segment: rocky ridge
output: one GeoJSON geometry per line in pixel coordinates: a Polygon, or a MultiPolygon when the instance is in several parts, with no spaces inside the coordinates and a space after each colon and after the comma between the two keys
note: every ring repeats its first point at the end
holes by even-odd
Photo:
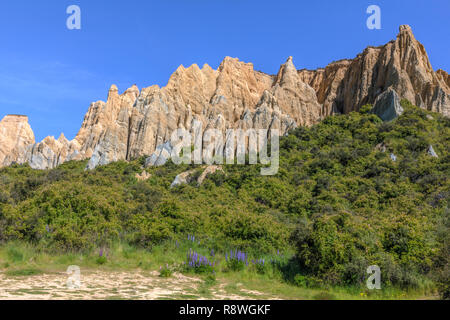
{"type": "Polygon", "coordinates": [[[367,48],[354,59],[334,62],[322,69],[312,70],[297,70],[291,57],[281,66],[277,75],[270,75],[256,71],[251,63],[245,63],[227,56],[216,71],[206,64],[201,68],[195,64],[187,68],[180,66],[170,78],[166,87],[153,86],[139,90],[135,85],[120,94],[116,85],[111,86],[106,102],[98,101],[91,104],[76,137],[69,142],[62,134],[58,139],[49,136],[37,144],[27,118],[22,116],[6,116],[0,123],[0,166],[28,162],[34,169],[50,169],[70,160],[90,159],[86,169],[120,160],[130,160],[144,155],[148,156],[147,165],[159,165],[164,163],[170,155],[171,147],[169,141],[171,133],[176,129],[183,128],[191,132],[195,139],[202,139],[201,132],[211,128],[223,131],[230,128],[251,129],[279,129],[283,135],[296,126],[309,126],[334,113],[346,113],[357,110],[364,104],[374,103],[378,100],[382,110],[389,107],[389,120],[399,114],[398,99],[405,98],[422,108],[441,113],[446,116],[450,116],[450,76],[443,70],[433,71],[424,47],[415,38],[409,26],[401,26],[397,38],[383,46],[367,48]]]}

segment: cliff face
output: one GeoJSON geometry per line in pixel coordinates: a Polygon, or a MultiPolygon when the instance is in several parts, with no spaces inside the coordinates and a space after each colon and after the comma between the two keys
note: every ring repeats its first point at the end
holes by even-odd
{"type": "Polygon", "coordinates": [[[400,26],[400,31],[396,40],[392,41],[381,47],[368,47],[353,60],[344,60],[332,63],[324,69],[315,71],[303,70],[299,71],[301,78],[315,89],[319,103],[323,104],[323,116],[335,112],[347,113],[358,109],[364,104],[373,103],[378,95],[389,88],[394,89],[400,97],[407,99],[419,107],[450,116],[450,88],[448,75],[444,70],[433,71],[426,52],[422,44],[416,40],[409,25],[400,26]]]}
{"type": "Polygon", "coordinates": [[[15,162],[24,162],[23,157],[27,146],[35,143],[35,139],[34,134],[28,122],[28,117],[19,115],[6,115],[0,122],[0,167],[9,165],[15,162]]]}
{"type": "Polygon", "coordinates": [[[34,135],[33,131],[28,123],[28,117],[19,115],[7,115],[0,122],[0,166],[7,166],[14,162],[21,163],[25,161],[24,156],[27,146],[34,144],[34,135]]]}
{"type": "Polygon", "coordinates": [[[207,65],[200,69],[196,64],[186,68],[181,65],[170,78],[166,87],[153,86],[140,90],[134,85],[121,95],[114,84],[110,89],[106,103],[99,101],[91,104],[78,134],[71,142],[62,135],[58,140],[50,136],[36,145],[26,118],[14,119],[6,117],[0,124],[0,165],[8,165],[14,162],[28,162],[33,168],[40,169],[52,168],[68,160],[90,159],[87,169],[119,160],[127,160],[157,152],[149,159],[149,163],[159,163],[158,158],[171,147],[167,143],[174,129],[181,128],[189,130],[197,139],[201,139],[200,129],[215,128],[224,131],[229,128],[275,128],[280,129],[282,134],[297,126],[308,126],[316,123],[326,116],[336,112],[346,113],[357,110],[364,104],[373,103],[381,93],[391,90],[401,98],[405,98],[423,108],[450,116],[450,76],[443,70],[433,71],[424,48],[414,37],[409,26],[401,26],[397,39],[381,47],[368,47],[353,60],[343,60],[332,63],[322,70],[297,70],[291,57],[281,67],[277,75],[268,75],[254,70],[253,65],[227,56],[216,71],[207,65]]]}
{"type": "Polygon", "coordinates": [[[166,87],[153,86],[140,91],[135,85],[120,96],[115,86],[111,87],[106,104],[98,103],[92,105],[75,140],[82,146],[81,151],[82,156],[90,158],[89,169],[118,160],[130,159],[153,153],[157,147],[168,141],[172,132],[178,128],[183,128],[191,132],[198,140],[200,129],[215,128],[224,131],[230,128],[280,128],[283,133],[297,124],[308,125],[315,123],[320,119],[320,106],[312,88],[300,80],[291,58],[282,67],[279,74],[275,77],[254,71],[252,64],[241,62],[237,59],[227,57],[216,71],[206,65],[201,70],[196,64],[188,68],[179,67],[171,77],[166,87]]]}

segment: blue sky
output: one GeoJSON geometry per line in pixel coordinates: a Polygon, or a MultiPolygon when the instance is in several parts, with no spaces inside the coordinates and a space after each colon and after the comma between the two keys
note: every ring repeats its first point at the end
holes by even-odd
{"type": "Polygon", "coordinates": [[[0,118],[9,113],[28,115],[38,141],[49,135],[58,136],[63,131],[70,140],[76,135],[91,101],[105,100],[109,86],[115,82],[121,92],[135,83],[141,88],[154,84],[165,85],[172,72],[181,64],[188,66],[194,63],[201,65],[207,63],[216,69],[225,56],[237,57],[244,61],[254,63],[255,69],[274,74],[291,54],[298,69],[323,67],[335,60],[354,57],[368,45],[381,45],[396,37],[399,25],[408,24],[412,26],[416,38],[424,44],[434,68],[450,71],[449,50],[450,0],[411,1],[401,0],[378,1],[352,0],[339,1],[331,0],[302,1],[298,0],[157,0],[40,0],[0,1],[0,118]],[[80,5],[82,30],[68,30],[66,26],[66,8],[72,4],[80,5]],[[382,17],[382,30],[368,30],[366,8],[372,4],[380,5],[382,17]]]}

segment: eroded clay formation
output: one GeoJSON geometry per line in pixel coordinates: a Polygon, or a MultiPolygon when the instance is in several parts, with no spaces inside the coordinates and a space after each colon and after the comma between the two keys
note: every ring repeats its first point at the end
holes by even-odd
{"type": "Polygon", "coordinates": [[[166,87],[153,86],[139,90],[135,85],[120,94],[115,84],[110,88],[106,102],[98,101],[91,104],[77,135],[71,142],[62,135],[57,139],[49,137],[36,144],[34,135],[25,116],[8,115],[0,123],[0,166],[7,166],[13,163],[28,163],[34,169],[48,169],[70,160],[90,159],[86,168],[90,169],[119,160],[129,160],[142,156],[148,156],[147,165],[157,165],[163,163],[170,153],[170,135],[176,128],[183,128],[190,131],[195,138],[202,138],[196,128],[208,129],[215,128],[224,131],[228,129],[279,129],[281,135],[298,126],[309,126],[334,113],[346,113],[358,110],[363,105],[378,102],[378,108],[389,120],[402,112],[398,99],[405,98],[422,108],[450,116],[450,76],[443,70],[433,71],[424,47],[415,38],[409,26],[401,26],[397,38],[383,46],[367,48],[354,59],[334,62],[323,69],[313,70],[297,70],[291,56],[281,67],[277,75],[270,75],[254,70],[253,65],[227,56],[216,71],[207,65],[200,68],[195,64],[187,68],[180,66],[170,78],[166,87]]]}

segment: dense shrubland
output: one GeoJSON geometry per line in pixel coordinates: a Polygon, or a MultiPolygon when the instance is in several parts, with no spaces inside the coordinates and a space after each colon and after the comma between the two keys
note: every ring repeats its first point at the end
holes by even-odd
{"type": "Polygon", "coordinates": [[[449,295],[449,227],[448,210],[450,166],[450,120],[434,113],[427,112],[402,101],[406,113],[392,122],[383,123],[378,117],[367,112],[368,108],[362,108],[362,112],[328,117],[321,123],[310,128],[299,128],[281,140],[281,157],[279,174],[272,177],[260,176],[258,166],[224,166],[225,173],[213,173],[200,187],[194,183],[170,189],[170,185],[177,174],[196,167],[168,164],[163,167],[148,169],[152,176],[148,181],[139,182],[134,174],[142,172],[143,158],[130,163],[118,162],[90,171],[83,171],[87,162],[69,162],[51,171],[35,171],[27,166],[16,166],[0,169],[0,241],[26,241],[48,251],[80,251],[107,246],[118,240],[150,250],[155,246],[168,240],[185,239],[187,234],[194,234],[205,247],[224,252],[237,247],[253,256],[296,250],[289,264],[285,266],[287,280],[304,285],[330,284],[349,285],[361,283],[366,276],[366,266],[377,264],[381,267],[383,283],[403,287],[419,287],[434,281],[444,295],[449,295]],[[439,157],[435,159],[426,152],[431,144],[439,157]],[[391,153],[396,156],[396,162],[391,159],[391,153]],[[387,151],[381,151],[383,144],[387,151]]]}

